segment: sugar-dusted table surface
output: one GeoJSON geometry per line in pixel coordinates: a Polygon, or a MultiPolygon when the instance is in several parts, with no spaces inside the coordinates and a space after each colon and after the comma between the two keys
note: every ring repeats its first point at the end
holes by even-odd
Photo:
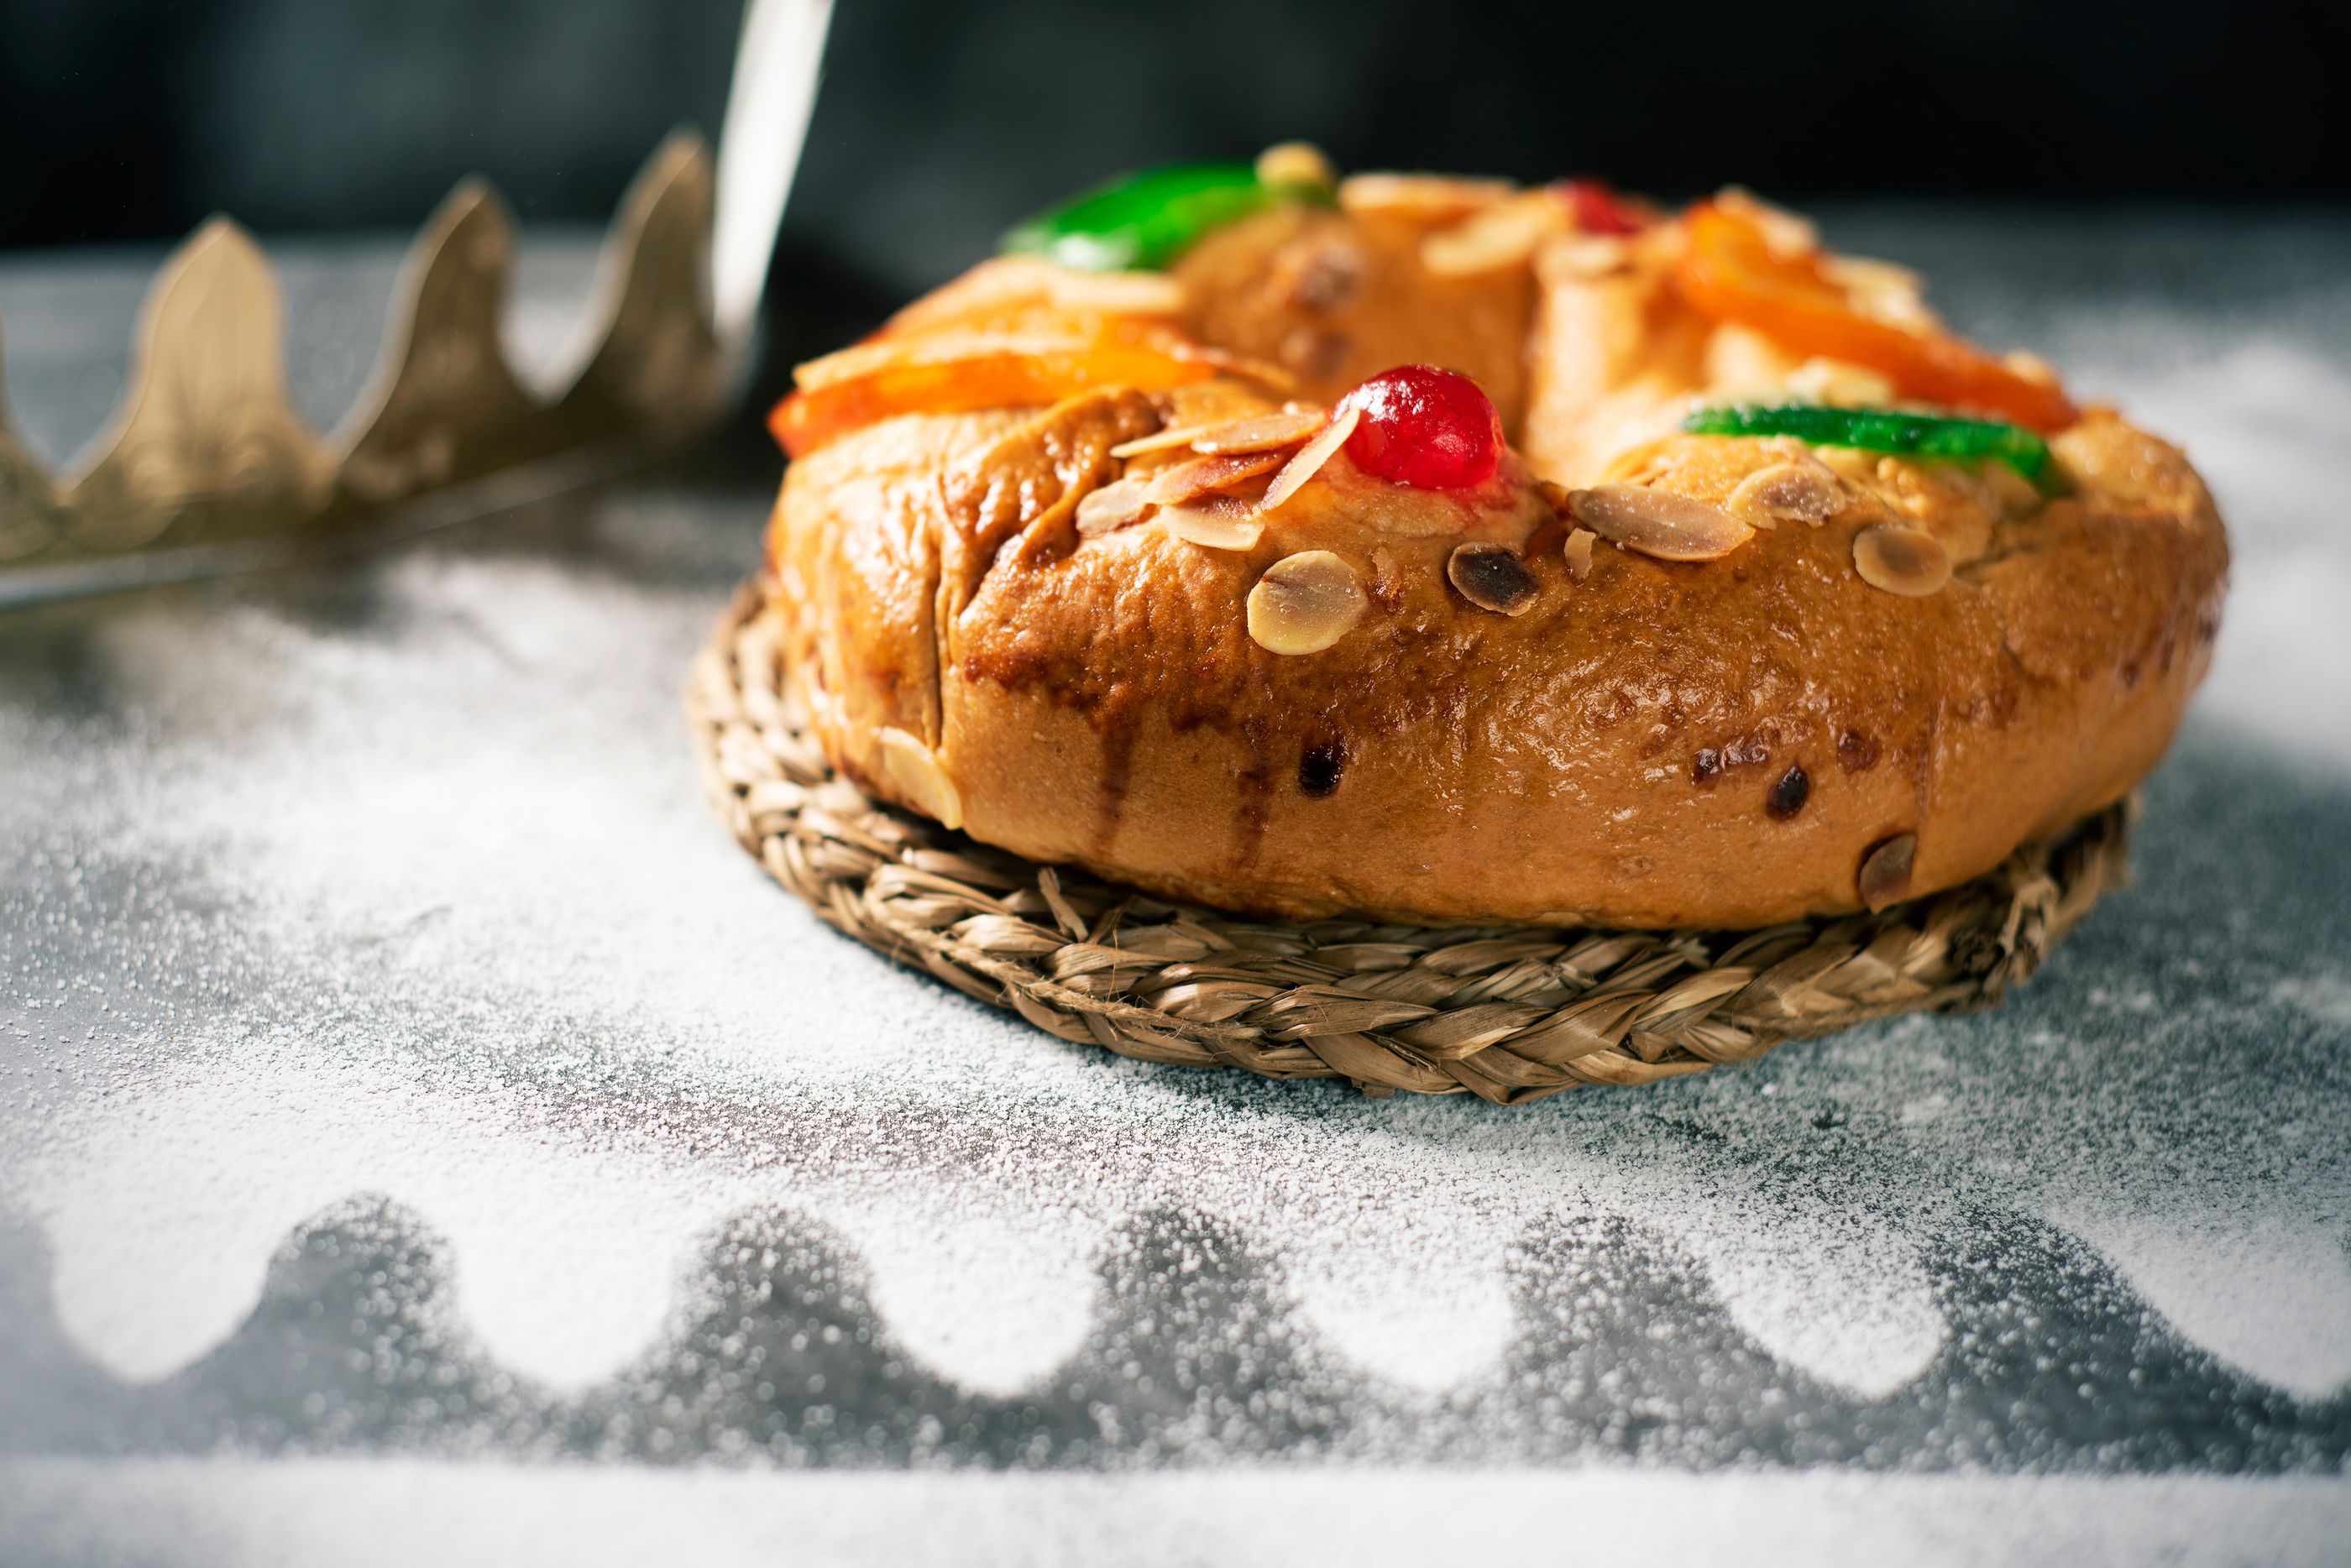
{"type": "MultiPolygon", "coordinates": [[[[2116,213],[2097,217],[1875,207],[1830,214],[1834,240],[1928,267],[1949,315],[1992,341],[2031,343],[2199,458],[2236,534],[2235,583],[2213,676],[2147,798],[2136,888],[2105,905],[2025,992],[1992,1015],[1901,1021],[1662,1087],[1574,1094],[1516,1111],[1139,1065],[1046,1038],[838,939],[758,872],[703,806],[677,704],[687,659],[756,550],[763,483],[650,483],[470,525],[345,563],[0,614],[0,1558],[12,1563],[1510,1561],[2342,1562],[2351,1521],[2351,221],[2322,214],[2116,213]]],[[[97,427],[119,381],[141,267],[110,256],[0,259],[13,406],[38,446],[59,454],[97,427]]],[[[328,420],[363,372],[393,251],[360,244],[289,258],[305,407],[328,420]]],[[[586,253],[552,245],[525,275],[524,331],[555,365],[586,253]]]]}

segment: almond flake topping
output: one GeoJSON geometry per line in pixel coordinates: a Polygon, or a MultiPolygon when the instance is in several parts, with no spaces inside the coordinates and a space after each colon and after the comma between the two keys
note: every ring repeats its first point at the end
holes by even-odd
{"type": "Polygon", "coordinates": [[[1307,439],[1322,428],[1329,416],[1321,408],[1272,412],[1225,423],[1197,431],[1190,444],[1195,452],[1211,455],[1239,454],[1271,451],[1292,446],[1307,439]]]}
{"type": "Polygon", "coordinates": [[[1109,449],[1109,455],[1116,459],[1124,460],[1147,453],[1188,446],[1200,435],[1218,429],[1225,421],[1163,429],[1153,434],[1123,442],[1109,449]]]}
{"type": "Polygon", "coordinates": [[[1374,172],[1351,175],[1338,185],[1340,206],[1350,213],[1389,213],[1429,220],[1461,216],[1511,196],[1516,190],[1509,182],[1420,173],[1374,172]]]}
{"type": "Polygon", "coordinates": [[[1771,250],[1783,256],[1811,256],[1820,251],[1818,230],[1811,221],[1793,213],[1763,201],[1743,187],[1729,186],[1717,194],[1718,205],[1740,214],[1761,229],[1771,250]]]}
{"type": "Polygon", "coordinates": [[[1067,311],[1136,317],[1171,317],[1181,313],[1187,302],[1186,291],[1179,280],[1165,273],[1076,271],[1033,256],[1001,256],[984,262],[956,281],[899,311],[887,325],[893,338],[991,311],[1036,304],[1067,311]]]}
{"type": "Polygon", "coordinates": [[[1275,654],[1308,655],[1335,645],[1367,612],[1370,604],[1358,575],[1345,560],[1330,551],[1315,550],[1290,555],[1268,568],[1248,597],[1248,628],[1253,640],[1275,654]]]}
{"type": "Polygon", "coordinates": [[[1594,278],[1622,272],[1631,265],[1634,251],[1627,240],[1617,235],[1577,234],[1562,238],[1544,251],[1543,267],[1547,276],[1553,273],[1571,278],[1594,278]]]}
{"type": "Polygon", "coordinates": [[[1310,143],[1294,141],[1277,144],[1267,148],[1255,161],[1255,172],[1260,183],[1277,188],[1329,192],[1339,182],[1336,171],[1321,149],[1310,143]]]}
{"type": "MultiPolygon", "coordinates": [[[[1159,509],[1155,520],[1170,535],[1200,547],[1242,552],[1254,549],[1263,535],[1264,524],[1249,515],[1244,508],[1212,505],[1174,505],[1159,509]]],[[[1212,503],[1227,498],[1211,498],[1212,503]]]]}
{"type": "Polygon", "coordinates": [[[1524,265],[1545,240],[1566,232],[1570,219],[1564,205],[1548,190],[1511,197],[1479,211],[1457,224],[1429,234],[1420,244],[1421,263],[1430,273],[1442,276],[1477,275],[1524,265]]]}
{"type": "Polygon", "coordinates": [[[1183,312],[1187,302],[1187,293],[1182,282],[1165,274],[1144,272],[1092,273],[1057,269],[1050,284],[1050,303],[1058,309],[1072,311],[1097,311],[1112,315],[1173,317],[1183,312]]]}
{"type": "Polygon", "coordinates": [[[1892,381],[1881,373],[1852,362],[1817,356],[1802,362],[1782,379],[1782,389],[1802,400],[1840,407],[1861,408],[1887,405],[1897,397],[1892,381]]]}
{"type": "Polygon", "coordinates": [[[1866,851],[1857,871],[1856,885],[1861,900],[1875,911],[1900,900],[1908,890],[1916,858],[1917,835],[1904,832],[1880,841],[1866,851]]]}
{"type": "Polygon", "coordinates": [[[1800,521],[1817,527],[1841,511],[1845,499],[1834,473],[1818,463],[1791,462],[1772,465],[1750,474],[1732,493],[1725,504],[1731,514],[1757,528],[1771,528],[1781,520],[1800,521]]]}
{"type": "Polygon", "coordinates": [[[1576,527],[1569,533],[1564,545],[1564,558],[1570,580],[1580,583],[1590,577],[1593,563],[1593,550],[1597,535],[1589,528],[1576,527]]]}
{"type": "Polygon", "coordinates": [[[1152,504],[1162,505],[1179,504],[1280,467],[1284,461],[1282,454],[1277,452],[1196,457],[1159,471],[1152,476],[1146,496],[1152,504]]]}
{"type": "Polygon", "coordinates": [[[1872,587],[1904,597],[1929,597],[1950,582],[1952,568],[1948,552],[1930,533],[1894,524],[1882,524],[1863,529],[1854,538],[1853,552],[1856,571],[1872,587]]]}
{"type": "Polygon", "coordinates": [[[1089,536],[1112,532],[1137,520],[1151,506],[1148,499],[1149,481],[1145,475],[1123,478],[1092,491],[1080,500],[1075,511],[1075,525],[1080,535],[1089,536]]]}
{"type": "Polygon", "coordinates": [[[1940,328],[1940,320],[1924,305],[1922,281],[1917,273],[1891,263],[1866,257],[1829,254],[1820,257],[1821,273],[1844,291],[1858,313],[1917,333],[1930,333],[1940,328]]]}
{"type": "Polygon", "coordinates": [[[1260,504],[1260,512],[1270,512],[1285,503],[1315,474],[1353,434],[1360,417],[1359,408],[1352,405],[1342,408],[1320,431],[1290,459],[1275,476],[1260,504]]]}
{"type": "Polygon", "coordinates": [[[1717,506],[1664,491],[1627,484],[1605,484],[1570,493],[1570,511],[1577,522],[1620,546],[1667,561],[1699,562],[1721,558],[1749,541],[1754,531],[1750,525],[1717,506]]]}

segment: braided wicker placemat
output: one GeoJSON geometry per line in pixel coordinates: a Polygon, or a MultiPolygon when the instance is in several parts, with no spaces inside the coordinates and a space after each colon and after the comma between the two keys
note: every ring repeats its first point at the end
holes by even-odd
{"type": "Polygon", "coordinates": [[[693,672],[687,704],[705,784],[732,832],[768,871],[845,933],[1064,1039],[1158,1063],[1240,1068],[1274,1077],[1347,1077],[1366,1094],[1470,1092],[1501,1105],[1591,1084],[1635,1085],[1750,1058],[1783,1043],[1910,1011],[1988,1007],[2024,979],[2105,891],[2126,880],[2130,802],[2106,809],[1956,889],[1873,913],[1736,931],[1657,932],[1523,927],[1409,927],[1348,919],[1265,921],[1165,902],[1067,867],[1042,867],[872,800],[831,769],[783,676],[776,627],[749,585],[723,616],[693,672]]]}

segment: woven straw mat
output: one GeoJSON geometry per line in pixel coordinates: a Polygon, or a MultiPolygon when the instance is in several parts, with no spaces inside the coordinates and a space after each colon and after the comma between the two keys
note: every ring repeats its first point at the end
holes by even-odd
{"type": "Polygon", "coordinates": [[[687,706],[707,788],[734,835],[770,873],[842,931],[1059,1037],[1152,1062],[1238,1068],[1278,1078],[1343,1076],[1368,1095],[1472,1093],[1497,1104],[1517,1104],[1586,1085],[1639,1085],[1750,1058],[1784,1043],[1907,1012],[1988,1007],[2025,979],[2105,891],[2126,880],[2130,801],[2104,810],[1960,888],[1869,914],[1791,922],[1756,930],[1660,932],[1521,927],[1410,927],[1341,919],[1300,922],[1252,919],[1155,899],[1071,867],[1042,867],[872,800],[831,769],[784,678],[774,622],[747,585],[720,620],[692,673],[687,706]]]}

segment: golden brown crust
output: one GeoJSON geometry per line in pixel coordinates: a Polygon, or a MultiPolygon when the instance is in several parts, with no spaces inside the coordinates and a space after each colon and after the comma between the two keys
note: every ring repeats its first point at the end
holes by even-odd
{"type": "MultiPolygon", "coordinates": [[[[2008,475],[1824,451],[1837,508],[1820,526],[1782,521],[1719,560],[1672,564],[1601,542],[1578,582],[1562,548],[1570,526],[1513,460],[1485,491],[1464,497],[1382,483],[1340,458],[1274,513],[1253,549],[1205,549],[1148,523],[1086,536],[1073,524],[1078,499],[1122,473],[1110,449],[1162,426],[1276,406],[1252,389],[1219,382],[1167,395],[1102,389],[1043,410],[897,418],[847,435],[790,470],[770,543],[775,612],[832,759],[867,787],[1040,861],[1074,861],[1157,893],[1296,917],[1354,910],[1398,919],[1740,927],[1955,885],[2126,791],[2158,759],[2207,664],[2228,560],[2225,535],[2202,486],[2178,451],[2098,410],[2053,441],[2070,493],[2047,503],[2008,475]],[[1370,596],[1364,619],[1323,652],[1289,658],[1253,642],[1243,606],[1267,566],[1306,549],[1332,551],[1353,567],[1370,596]],[[1932,535],[1954,566],[1948,587],[1917,598],[1873,588],[1855,568],[1855,535],[1895,524],[1932,535]],[[1538,591],[1522,615],[1478,608],[1447,583],[1448,557],[1469,539],[1520,550],[1538,591]],[[1876,847],[1915,835],[1908,880],[1865,889],[1861,869],[1876,847]]],[[[1609,473],[1719,505],[1753,472],[1806,455],[1781,442],[1670,436],[1619,456],[1609,473]]]]}
{"type": "Polygon", "coordinates": [[[1420,247],[1435,224],[1404,213],[1353,217],[1312,207],[1285,207],[1212,234],[1186,255],[1174,273],[1191,300],[1186,324],[1205,341],[1280,366],[1298,378],[1303,394],[1328,402],[1359,381],[1399,363],[1424,361],[1446,366],[1477,379],[1494,401],[1507,429],[1516,428],[1526,402],[1524,346],[1534,306],[1532,282],[1524,267],[1465,277],[1435,277],[1418,264],[1420,247]]]}

